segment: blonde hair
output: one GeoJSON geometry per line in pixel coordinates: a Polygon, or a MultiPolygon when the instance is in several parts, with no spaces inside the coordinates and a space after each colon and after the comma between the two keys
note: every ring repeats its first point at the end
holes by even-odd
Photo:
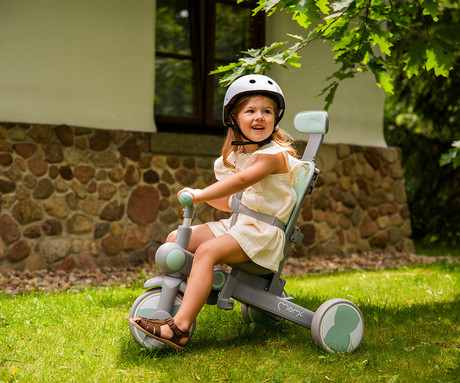
{"type": "MultiPolygon", "coordinates": [[[[222,154],[224,166],[228,168],[235,169],[234,165],[228,161],[229,155],[233,152],[238,152],[244,147],[240,145],[232,145],[232,141],[242,141],[243,139],[242,135],[231,128],[228,128],[227,136],[222,148],[222,154]]],[[[290,155],[295,157],[297,154],[296,150],[292,146],[293,139],[288,134],[278,127],[277,131],[272,136],[272,140],[284,148],[290,155]]],[[[250,94],[239,98],[235,104],[232,111],[231,116],[233,116],[238,113],[241,107],[254,96],[261,96],[272,98],[264,94],[250,94]]],[[[275,107],[275,115],[278,115],[278,107],[276,102],[272,99],[275,107]]]]}

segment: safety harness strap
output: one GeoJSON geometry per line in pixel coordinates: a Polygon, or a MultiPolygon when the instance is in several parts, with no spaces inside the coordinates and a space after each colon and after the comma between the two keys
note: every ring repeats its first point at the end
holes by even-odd
{"type": "Polygon", "coordinates": [[[243,192],[240,192],[233,195],[231,206],[232,214],[230,228],[235,224],[240,213],[251,217],[277,227],[284,231],[287,225],[285,224],[275,216],[270,215],[260,212],[255,211],[249,208],[242,204],[241,200],[243,192]]]}

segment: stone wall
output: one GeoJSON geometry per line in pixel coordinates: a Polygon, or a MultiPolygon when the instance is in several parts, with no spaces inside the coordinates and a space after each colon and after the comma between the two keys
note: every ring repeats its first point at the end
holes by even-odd
{"type": "MultiPolygon", "coordinates": [[[[72,127],[1,123],[0,131],[0,268],[29,269],[53,268],[65,270],[136,264],[153,260],[155,250],[181,221],[181,208],[176,199],[176,192],[186,186],[202,188],[214,181],[212,168],[223,141],[222,137],[163,134],[149,134],[99,130],[72,127]]],[[[323,254],[381,249],[387,251],[413,251],[410,223],[400,163],[401,152],[394,148],[365,148],[354,146],[324,144],[317,162],[321,174],[311,199],[306,199],[298,225],[305,235],[303,244],[293,248],[291,256],[300,256],[308,253],[323,254]]],[[[195,222],[199,223],[228,216],[203,204],[198,207],[195,222]]]]}

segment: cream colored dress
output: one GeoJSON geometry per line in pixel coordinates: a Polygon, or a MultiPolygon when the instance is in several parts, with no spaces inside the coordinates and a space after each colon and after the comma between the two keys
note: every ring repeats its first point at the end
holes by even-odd
{"type": "MultiPolygon", "coordinates": [[[[235,165],[236,169],[231,169],[224,166],[222,156],[215,161],[214,169],[217,180],[241,171],[253,164],[259,154],[273,154],[283,153],[289,170],[285,173],[277,174],[271,174],[261,181],[244,190],[242,197],[242,204],[253,210],[274,216],[286,224],[296,201],[296,194],[292,186],[296,181],[296,176],[298,169],[305,164],[288,154],[284,148],[273,141],[252,153],[232,153],[228,158],[229,162],[235,165]]],[[[235,225],[230,228],[231,218],[207,223],[216,237],[226,233],[230,234],[237,242],[253,262],[274,272],[278,272],[279,264],[283,256],[283,250],[285,243],[285,236],[282,230],[277,227],[243,214],[239,214],[235,225]]],[[[231,206],[231,197],[229,202],[231,206]]]]}

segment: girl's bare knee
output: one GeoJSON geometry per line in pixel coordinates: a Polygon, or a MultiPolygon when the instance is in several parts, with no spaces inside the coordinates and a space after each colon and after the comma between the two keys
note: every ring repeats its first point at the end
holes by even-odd
{"type": "Polygon", "coordinates": [[[194,259],[194,263],[195,261],[202,262],[209,262],[214,263],[212,264],[218,263],[215,259],[216,252],[214,247],[207,241],[201,244],[200,244],[195,253],[194,259]]]}
{"type": "Polygon", "coordinates": [[[176,238],[177,230],[176,230],[172,232],[167,236],[166,242],[174,242],[176,238]]]}

